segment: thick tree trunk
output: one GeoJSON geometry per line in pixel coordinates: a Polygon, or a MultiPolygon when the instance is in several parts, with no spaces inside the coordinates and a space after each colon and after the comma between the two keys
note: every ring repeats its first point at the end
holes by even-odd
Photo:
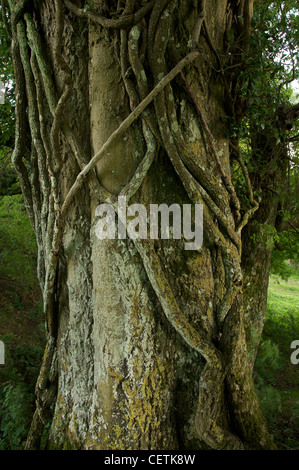
{"type": "MultiPolygon", "coordinates": [[[[229,143],[225,135],[225,85],[212,70],[234,15],[243,14],[245,28],[249,27],[253,2],[242,2],[238,10],[225,0],[203,4],[195,1],[152,1],[139,7],[135,1],[112,2],[108,12],[99,0],[94,12],[83,9],[83,2],[41,2],[21,10],[10,0],[13,30],[13,54],[19,92],[26,90],[31,140],[30,161],[35,172],[30,181],[20,151],[24,146],[24,137],[20,133],[24,117],[24,101],[17,100],[17,141],[14,160],[23,184],[27,206],[36,230],[40,253],[39,275],[43,291],[49,341],[37,387],[37,407],[26,448],[37,448],[44,423],[51,422],[47,448],[104,449],[213,449],[272,448],[273,444],[260,411],[253,384],[244,328],[241,264],[242,246],[241,231],[248,219],[241,218],[239,202],[230,178],[229,143]],[[114,204],[119,194],[126,195],[129,203],[142,203],[148,210],[150,204],[204,204],[204,244],[200,250],[185,251],[184,240],[99,240],[96,235],[96,206],[106,198],[114,204]],[[113,140],[100,159],[91,159],[155,86],[161,86],[160,92],[126,131],[113,140]],[[189,64],[179,76],[177,64],[181,70],[188,60],[189,64]]],[[[248,28],[243,36],[247,42],[248,28]]]]}

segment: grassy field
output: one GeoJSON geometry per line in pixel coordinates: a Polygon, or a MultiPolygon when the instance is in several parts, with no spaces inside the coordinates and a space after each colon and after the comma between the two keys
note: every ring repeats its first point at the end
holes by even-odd
{"type": "Polygon", "coordinates": [[[293,276],[287,281],[271,276],[268,295],[268,307],[262,343],[259,352],[255,369],[255,376],[258,387],[261,404],[268,420],[269,426],[280,449],[286,449],[299,450],[299,365],[292,364],[290,357],[292,352],[291,345],[292,341],[299,340],[299,276],[293,276]]]}

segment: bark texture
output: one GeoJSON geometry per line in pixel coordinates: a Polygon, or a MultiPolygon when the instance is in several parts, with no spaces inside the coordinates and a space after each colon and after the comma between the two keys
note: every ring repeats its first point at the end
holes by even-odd
{"type": "Polygon", "coordinates": [[[231,179],[229,142],[225,130],[225,116],[233,91],[222,69],[226,39],[232,24],[237,28],[240,43],[248,47],[253,2],[170,0],[141,2],[131,1],[93,2],[93,8],[86,9],[81,1],[21,2],[9,0],[13,39],[12,51],[17,81],[17,120],[14,162],[19,173],[28,212],[36,232],[39,249],[39,278],[43,290],[48,339],[43,364],[36,388],[37,406],[26,448],[39,448],[44,424],[51,423],[47,449],[216,449],[273,448],[255,393],[246,341],[243,313],[242,248],[242,230],[257,207],[248,181],[250,208],[243,210],[231,179]],[[198,251],[185,251],[183,240],[98,240],[95,234],[97,204],[106,201],[116,205],[118,195],[127,196],[128,203],[157,204],[204,204],[204,246],[198,251]]]}

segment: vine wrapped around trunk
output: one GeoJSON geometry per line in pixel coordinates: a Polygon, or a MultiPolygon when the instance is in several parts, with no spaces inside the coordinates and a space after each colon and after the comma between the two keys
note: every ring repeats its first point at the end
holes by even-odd
{"type": "Polygon", "coordinates": [[[257,208],[246,167],[242,162],[251,208],[244,210],[232,181],[230,148],[224,125],[224,99],[233,93],[224,73],[218,75],[212,70],[224,50],[224,39],[235,21],[239,25],[239,42],[248,47],[253,1],[234,2],[223,0],[217,2],[166,0],[137,2],[133,0],[94,3],[94,9],[87,8],[82,1],[20,2],[9,0],[12,34],[12,50],[16,81],[16,143],[13,160],[19,175],[28,212],[36,234],[39,252],[38,274],[43,293],[47,333],[47,345],[36,389],[37,405],[26,448],[38,448],[45,424],[51,423],[47,448],[134,449],[210,448],[217,449],[274,448],[256,397],[246,343],[243,316],[242,231],[257,208]],[[98,240],[95,236],[95,209],[100,202],[109,202],[117,209],[118,196],[126,196],[128,202],[145,204],[179,203],[204,204],[204,244],[201,250],[186,252],[182,241],[159,240],[98,240]]]}

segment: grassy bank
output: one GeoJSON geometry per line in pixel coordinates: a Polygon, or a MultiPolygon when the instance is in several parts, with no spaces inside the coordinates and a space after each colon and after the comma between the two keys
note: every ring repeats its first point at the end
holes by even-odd
{"type": "Polygon", "coordinates": [[[290,344],[295,340],[299,340],[299,275],[294,275],[287,281],[271,276],[268,294],[268,307],[262,342],[259,351],[255,368],[255,377],[259,393],[260,401],[265,413],[271,430],[279,447],[285,449],[299,450],[299,365],[292,364],[290,357],[293,351],[290,344]]]}
{"type": "Polygon", "coordinates": [[[0,198],[0,339],[5,345],[5,365],[0,365],[0,450],[18,450],[23,448],[31,421],[35,405],[34,389],[41,362],[44,346],[44,326],[41,294],[36,274],[36,245],[34,235],[24,208],[23,198],[19,195],[0,198]]]}

